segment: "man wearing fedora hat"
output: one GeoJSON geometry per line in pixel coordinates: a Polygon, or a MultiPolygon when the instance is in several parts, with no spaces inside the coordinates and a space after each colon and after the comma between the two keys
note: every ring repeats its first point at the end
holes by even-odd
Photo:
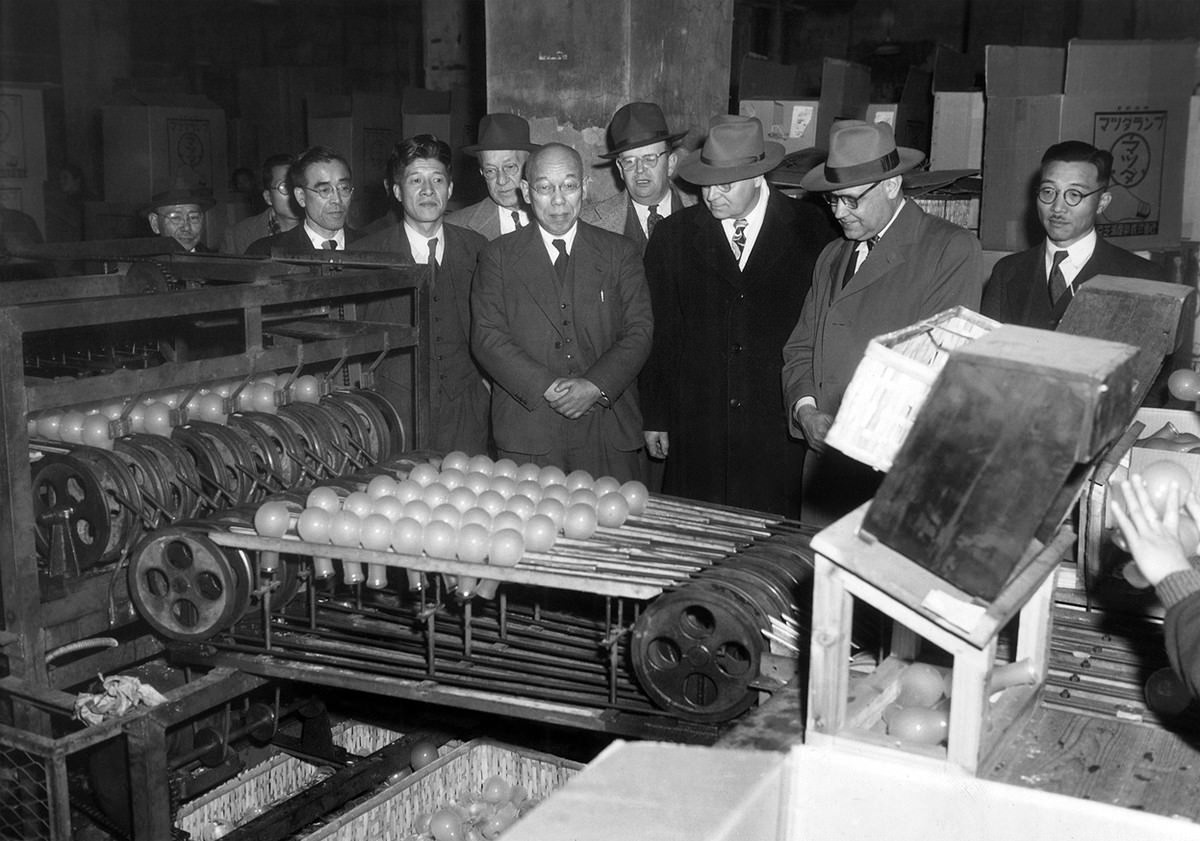
{"type": "Polygon", "coordinates": [[[826,246],[820,256],[799,319],[784,348],[783,383],[786,415],[791,431],[809,445],[804,467],[802,518],[815,525],[825,525],[873,496],[881,475],[825,446],[825,437],[870,339],[959,305],[978,311],[983,279],[981,248],[977,238],[964,229],[923,212],[916,204],[903,198],[901,176],[925,159],[921,151],[896,146],[890,125],[849,120],[833,124],[826,163],[811,170],[800,182],[805,189],[824,193],[845,237],[826,246]]]}
{"type": "Polygon", "coordinates": [[[703,148],[678,165],[680,177],[701,187],[703,203],[672,214],[657,227],[643,258],[653,301],[656,334],[651,356],[638,382],[645,413],[645,440],[651,457],[665,458],[664,493],[786,514],[799,513],[798,478],[803,446],[789,438],[786,422],[780,415],[780,350],[799,313],[818,252],[836,233],[820,208],[791,200],[770,187],[764,176],[784,158],[783,146],[767,141],[757,118],[723,115],[712,118],[703,148]]]}
{"type": "Polygon", "coordinates": [[[615,113],[609,127],[610,151],[599,156],[614,163],[626,189],[584,209],[581,219],[598,227],[630,237],[644,251],[650,235],[656,225],[674,212],[697,203],[695,198],[680,191],[671,183],[680,159],[674,145],[687,133],[671,133],[659,105],[646,102],[634,102],[623,106],[615,113]]]}
{"type": "Polygon", "coordinates": [[[205,223],[205,212],[215,204],[210,193],[196,188],[175,187],[155,194],[145,211],[149,225],[155,235],[172,239],[184,253],[213,253],[204,241],[205,223]]]}
{"type": "Polygon", "coordinates": [[[526,120],[516,115],[504,113],[484,115],[480,123],[478,143],[463,147],[462,152],[479,158],[480,172],[486,183],[489,196],[474,204],[446,216],[446,223],[476,231],[490,241],[529,224],[528,209],[522,202],[520,184],[525,164],[531,152],[539,148],[530,142],[530,127],[526,120]]]}

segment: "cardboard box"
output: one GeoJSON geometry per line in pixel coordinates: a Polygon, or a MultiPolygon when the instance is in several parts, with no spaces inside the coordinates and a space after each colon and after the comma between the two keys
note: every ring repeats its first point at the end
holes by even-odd
{"type": "Polygon", "coordinates": [[[102,107],[105,202],[146,203],[154,193],[179,185],[211,190],[215,194],[222,192],[228,182],[227,145],[224,111],[206,98],[195,95],[123,92],[118,103],[102,107]]]}
{"type": "Polygon", "coordinates": [[[783,144],[788,153],[814,147],[827,147],[830,127],[836,119],[866,119],[870,92],[870,70],[865,66],[842,60],[826,58],[823,67],[820,98],[774,99],[742,99],[738,109],[741,115],[757,117],[763,125],[768,139],[783,144]]]}
{"type": "MultiPolygon", "coordinates": [[[[1184,196],[1194,197],[1200,195],[1200,96],[1193,96],[1190,101],[1188,117],[1188,128],[1183,191],[1184,196]]],[[[1182,211],[1181,234],[1182,241],[1200,241],[1200,202],[1192,201],[1184,201],[1182,211]]]]}
{"type": "Polygon", "coordinates": [[[873,103],[868,105],[865,120],[872,124],[882,122],[887,124],[895,129],[897,115],[897,111],[899,107],[899,103],[873,103]]]}
{"type": "Polygon", "coordinates": [[[984,101],[982,91],[938,91],[934,93],[933,114],[929,162],[931,170],[981,169],[984,135],[984,101]]]}
{"type": "Polygon", "coordinates": [[[47,178],[46,145],[42,91],[40,87],[4,84],[0,88],[0,206],[23,212],[33,219],[41,232],[45,234],[44,184],[47,178]]]}
{"type": "Polygon", "coordinates": [[[883,837],[892,841],[970,838],[980,841],[1008,841],[1015,838],[1053,838],[1059,841],[1085,841],[1098,838],[1150,838],[1172,841],[1197,838],[1195,822],[948,772],[914,758],[863,757],[836,749],[798,745],[785,754],[658,743],[617,741],[559,790],[504,835],[505,841],[637,839],[641,841],[786,841],[858,841],[883,837]]]}
{"type": "Polygon", "coordinates": [[[1111,188],[1113,199],[1097,226],[1102,236],[1129,250],[1175,247],[1180,239],[1184,173],[1183,166],[1191,94],[1195,76],[1196,41],[1092,41],[1073,39],[1067,49],[989,45],[986,52],[987,108],[984,154],[984,186],[980,234],[984,248],[1021,251],[1044,238],[1033,204],[1033,189],[1042,155],[1048,146],[1065,139],[1081,139],[1113,152],[1115,162],[1111,188]]]}

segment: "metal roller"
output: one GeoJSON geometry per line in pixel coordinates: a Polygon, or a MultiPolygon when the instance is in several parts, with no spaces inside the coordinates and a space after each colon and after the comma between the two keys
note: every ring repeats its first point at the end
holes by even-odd
{"type": "Polygon", "coordinates": [[[247,554],[239,550],[223,549],[212,542],[205,533],[193,527],[172,526],[147,536],[132,552],[129,563],[128,581],[131,598],[140,615],[159,633],[171,639],[190,642],[203,640],[228,627],[245,614],[251,599],[252,566],[247,554]]]}
{"type": "Polygon", "coordinates": [[[741,596],[712,584],[698,582],[657,598],[640,616],[633,629],[631,644],[632,666],[640,684],[655,704],[667,711],[694,721],[715,722],[727,720],[747,710],[755,701],[758,693],[749,686],[759,675],[763,644],[757,607],[741,596]]]}

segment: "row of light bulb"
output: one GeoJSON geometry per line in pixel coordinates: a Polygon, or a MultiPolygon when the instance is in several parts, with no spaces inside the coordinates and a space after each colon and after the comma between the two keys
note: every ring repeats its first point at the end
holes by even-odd
{"type": "Polygon", "coordinates": [[[248,381],[239,379],[215,383],[195,389],[165,391],[137,400],[124,398],[89,407],[76,407],[61,411],[45,411],[27,416],[27,430],[30,437],[110,449],[114,438],[127,433],[144,433],[169,436],[173,427],[188,420],[199,420],[224,424],[230,411],[256,411],[274,414],[280,404],[289,401],[317,403],[322,395],[322,382],[314,375],[300,375],[287,387],[288,375],[262,374],[248,381]]]}
{"type": "MultiPolygon", "coordinates": [[[[599,527],[616,528],[645,510],[649,495],[644,483],[633,481],[622,483],[612,477],[594,478],[582,469],[568,474],[556,467],[543,467],[452,452],[444,458],[440,469],[428,463],[415,466],[403,481],[384,475],[374,476],[364,489],[347,494],[327,486],[318,486],[309,493],[302,511],[281,501],[266,501],[257,510],[253,524],[262,537],[281,537],[291,532],[306,542],[502,566],[515,566],[527,552],[542,553],[551,550],[560,536],[581,541],[592,537],[599,527]]],[[[367,587],[379,589],[387,585],[385,565],[369,564],[365,573],[361,564],[343,560],[343,580],[350,585],[365,582],[367,587]]],[[[496,582],[461,579],[456,583],[461,595],[493,596],[496,582]]],[[[317,578],[333,577],[335,571],[330,557],[314,557],[314,573],[317,578]]],[[[263,553],[268,569],[278,562],[273,553],[263,553]]],[[[417,588],[420,578],[409,572],[410,586],[417,588]]]]}

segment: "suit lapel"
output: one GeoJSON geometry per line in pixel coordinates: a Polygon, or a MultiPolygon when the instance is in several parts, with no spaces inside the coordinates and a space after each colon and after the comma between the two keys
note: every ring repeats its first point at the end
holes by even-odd
{"type": "MultiPolygon", "coordinates": [[[[521,282],[553,328],[561,333],[559,310],[559,296],[557,276],[544,244],[536,221],[519,230],[520,241],[514,244],[514,264],[520,272],[521,282]]],[[[576,248],[580,242],[577,236],[576,248]]]]}
{"type": "MultiPolygon", "coordinates": [[[[907,259],[908,248],[916,239],[917,228],[921,218],[919,209],[909,200],[891,226],[841,292],[847,295],[854,294],[872,285],[903,265],[907,259]]],[[[847,241],[847,258],[840,264],[843,271],[857,244],[847,241]]]]}
{"type": "Polygon", "coordinates": [[[625,211],[624,235],[628,237],[638,244],[638,247],[644,252],[647,242],[646,236],[638,219],[636,211],[633,206],[632,200],[627,198],[625,202],[625,211]]]}

